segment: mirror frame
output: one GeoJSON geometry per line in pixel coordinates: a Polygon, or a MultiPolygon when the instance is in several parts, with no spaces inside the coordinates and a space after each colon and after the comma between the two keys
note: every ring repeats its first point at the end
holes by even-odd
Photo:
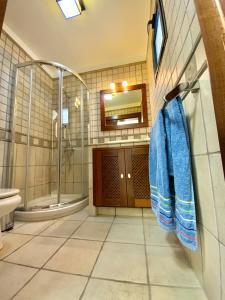
{"type": "MultiPolygon", "coordinates": [[[[112,90],[111,89],[103,90],[100,91],[100,102],[101,122],[101,130],[104,131],[116,130],[127,129],[140,128],[149,126],[148,119],[147,101],[146,90],[146,84],[142,83],[144,84],[131,85],[126,88],[127,91],[137,90],[141,90],[142,94],[142,100],[143,118],[143,122],[141,123],[136,124],[118,125],[106,125],[105,118],[105,110],[104,95],[107,94],[111,94],[112,90]]],[[[123,92],[124,88],[122,86],[117,84],[115,90],[112,92],[123,92]]]]}

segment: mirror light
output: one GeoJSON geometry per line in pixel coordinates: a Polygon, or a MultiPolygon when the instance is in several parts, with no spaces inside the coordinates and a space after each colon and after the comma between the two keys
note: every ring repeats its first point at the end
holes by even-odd
{"type": "Polygon", "coordinates": [[[116,85],[116,84],[112,82],[111,84],[110,82],[110,87],[113,91],[115,89],[116,85]]]}
{"type": "Polygon", "coordinates": [[[123,81],[122,84],[122,85],[125,89],[128,85],[127,81],[123,81]]]}
{"type": "Polygon", "coordinates": [[[80,15],[82,10],[81,4],[79,0],[56,0],[56,1],[60,7],[66,19],[67,19],[80,15]]]}

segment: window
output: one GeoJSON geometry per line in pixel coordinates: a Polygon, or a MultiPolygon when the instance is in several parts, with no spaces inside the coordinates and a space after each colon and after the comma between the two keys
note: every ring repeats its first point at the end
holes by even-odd
{"type": "Polygon", "coordinates": [[[167,31],[165,17],[164,13],[162,0],[156,0],[156,8],[155,13],[153,16],[152,24],[153,30],[152,48],[153,50],[153,60],[155,75],[156,78],[157,76],[162,59],[167,39],[167,31]]]}

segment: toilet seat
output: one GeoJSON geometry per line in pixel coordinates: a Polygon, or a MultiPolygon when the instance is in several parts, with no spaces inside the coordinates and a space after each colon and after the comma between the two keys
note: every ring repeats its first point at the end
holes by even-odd
{"type": "Polygon", "coordinates": [[[7,189],[0,189],[0,199],[3,199],[11,197],[16,195],[19,194],[19,189],[9,189],[5,188],[7,189]]]}

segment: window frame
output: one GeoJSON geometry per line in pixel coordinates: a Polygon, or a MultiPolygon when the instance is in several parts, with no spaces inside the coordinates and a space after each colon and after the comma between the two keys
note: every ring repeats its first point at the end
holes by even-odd
{"type": "Polygon", "coordinates": [[[152,38],[152,48],[153,62],[153,66],[155,77],[156,80],[157,78],[162,60],[166,45],[168,37],[167,27],[166,22],[163,4],[162,0],[156,0],[155,11],[152,22],[153,33],[152,38]],[[155,44],[157,32],[157,27],[159,23],[159,19],[161,20],[162,32],[162,38],[163,36],[162,44],[160,52],[158,59],[158,61],[156,61],[156,46],[155,44]]]}

